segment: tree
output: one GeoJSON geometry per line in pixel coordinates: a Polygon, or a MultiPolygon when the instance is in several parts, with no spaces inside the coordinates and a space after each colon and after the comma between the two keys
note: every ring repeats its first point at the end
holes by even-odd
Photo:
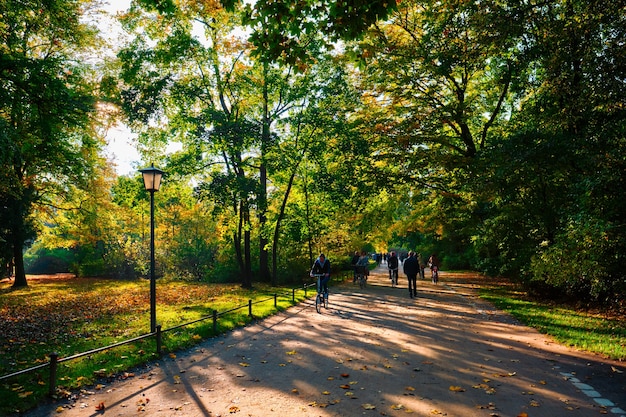
{"type": "Polygon", "coordinates": [[[8,221],[2,237],[12,248],[16,270],[15,287],[27,285],[22,256],[24,246],[35,236],[36,227],[35,209],[55,209],[50,205],[54,196],[62,196],[70,184],[80,186],[85,184],[84,180],[90,173],[99,144],[90,134],[89,127],[95,102],[87,68],[79,60],[79,54],[93,44],[94,30],[79,21],[84,11],[79,3],[73,1],[57,0],[41,4],[37,10],[30,4],[18,1],[3,2],[0,11],[2,18],[0,33],[2,39],[0,59],[0,131],[3,165],[2,188],[5,193],[2,218],[8,221]]]}

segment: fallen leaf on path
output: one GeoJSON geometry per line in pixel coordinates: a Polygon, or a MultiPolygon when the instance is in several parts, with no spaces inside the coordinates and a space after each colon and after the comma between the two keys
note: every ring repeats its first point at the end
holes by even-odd
{"type": "Polygon", "coordinates": [[[341,387],[339,388],[346,389],[350,389],[350,385],[348,384],[343,384],[339,386],[341,387]]]}
{"type": "Polygon", "coordinates": [[[239,408],[235,406],[231,406],[230,408],[229,406],[229,413],[233,414],[239,412],[240,410],[239,408]]]}
{"type": "Polygon", "coordinates": [[[248,363],[244,362],[240,362],[239,365],[243,367],[247,367],[250,366],[248,363]]]}
{"type": "Polygon", "coordinates": [[[60,406],[56,408],[56,412],[58,413],[62,413],[64,410],[65,409],[61,406],[60,406]]]}
{"type": "Polygon", "coordinates": [[[391,409],[396,410],[401,410],[405,407],[403,405],[399,404],[395,405],[393,405],[392,404],[391,409]]]}
{"type": "Polygon", "coordinates": [[[465,390],[465,389],[459,386],[450,386],[449,389],[450,391],[457,392],[464,392],[465,390]]]}
{"type": "Polygon", "coordinates": [[[96,411],[103,411],[105,410],[105,406],[104,402],[101,402],[95,407],[96,411]]]}
{"type": "Polygon", "coordinates": [[[363,408],[366,410],[372,410],[376,409],[376,406],[372,404],[366,403],[367,404],[363,404],[362,407],[363,408]]]}
{"type": "Polygon", "coordinates": [[[295,350],[290,351],[286,352],[287,355],[296,355],[297,353],[297,351],[295,350]]]}

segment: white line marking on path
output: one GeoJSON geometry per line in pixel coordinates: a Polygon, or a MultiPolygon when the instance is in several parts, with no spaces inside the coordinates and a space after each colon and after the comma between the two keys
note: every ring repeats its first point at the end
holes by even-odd
{"type": "Polygon", "coordinates": [[[620,417],[626,417],[626,412],[620,408],[615,406],[613,402],[605,398],[601,398],[601,394],[597,391],[591,386],[587,384],[581,382],[578,378],[574,377],[571,373],[561,372],[560,374],[566,378],[577,388],[586,395],[594,400],[598,404],[602,407],[606,408],[613,414],[620,415],[620,417]]]}

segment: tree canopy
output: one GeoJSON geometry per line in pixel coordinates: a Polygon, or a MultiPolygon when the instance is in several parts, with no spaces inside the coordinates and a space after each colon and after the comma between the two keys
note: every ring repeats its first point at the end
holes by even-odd
{"type": "MultiPolygon", "coordinates": [[[[338,267],[357,248],[385,252],[391,248],[438,254],[445,268],[469,268],[515,277],[536,288],[596,301],[613,302],[624,297],[624,229],[625,53],[626,17],[620,1],[554,0],[546,3],[445,0],[441,1],[271,2],[140,0],[119,16],[127,35],[101,84],[101,90],[138,136],[137,144],[145,160],[160,165],[169,174],[157,201],[159,274],[187,279],[240,280],[247,287],[255,280],[276,282],[303,275],[318,252],[325,251],[338,267]],[[178,152],[167,154],[162,150],[172,141],[180,144],[178,152]]],[[[53,233],[44,234],[49,245],[73,247],[81,266],[97,256],[103,271],[144,275],[146,202],[138,177],[117,179],[110,194],[93,195],[89,206],[80,179],[98,164],[90,150],[99,142],[88,125],[95,95],[86,82],[86,68],[69,59],[79,51],[81,26],[66,25],[53,36],[45,29],[24,31],[30,19],[61,18],[69,10],[21,18],[17,2],[6,24],[4,67],[22,70],[2,70],[2,132],[13,146],[3,148],[2,161],[33,157],[15,176],[38,163],[45,167],[25,176],[53,184],[86,210],[61,215],[53,233]],[[47,49],[19,49],[19,34],[50,41],[47,49]],[[93,221],[94,213],[107,220],[102,227],[93,221]],[[76,232],[90,238],[70,239],[76,232]],[[33,82],[50,88],[32,89],[33,82]]],[[[0,186],[7,205],[23,200],[6,197],[32,195],[25,206],[1,212],[3,217],[19,212],[22,242],[36,234],[30,207],[44,195],[38,182],[5,179],[0,186]]],[[[14,231],[2,231],[6,243],[14,231]]]]}

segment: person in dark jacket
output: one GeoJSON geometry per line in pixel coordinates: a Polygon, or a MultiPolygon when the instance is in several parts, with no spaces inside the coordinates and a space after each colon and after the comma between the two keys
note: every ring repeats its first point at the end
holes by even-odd
{"type": "Polygon", "coordinates": [[[409,294],[411,298],[417,297],[417,290],[416,286],[417,282],[417,275],[419,272],[419,266],[417,258],[415,252],[409,251],[409,257],[403,262],[403,271],[407,277],[409,294]]]}
{"type": "Polygon", "coordinates": [[[320,278],[320,282],[318,290],[322,292],[327,296],[328,292],[328,283],[330,280],[330,261],[326,259],[323,253],[319,255],[319,256],[314,263],[311,270],[310,275],[312,277],[315,275],[324,275],[320,278]]]}
{"type": "Polygon", "coordinates": [[[397,285],[398,281],[398,266],[399,262],[396,253],[392,251],[389,256],[387,260],[387,264],[389,272],[389,276],[393,286],[397,285]]]}

